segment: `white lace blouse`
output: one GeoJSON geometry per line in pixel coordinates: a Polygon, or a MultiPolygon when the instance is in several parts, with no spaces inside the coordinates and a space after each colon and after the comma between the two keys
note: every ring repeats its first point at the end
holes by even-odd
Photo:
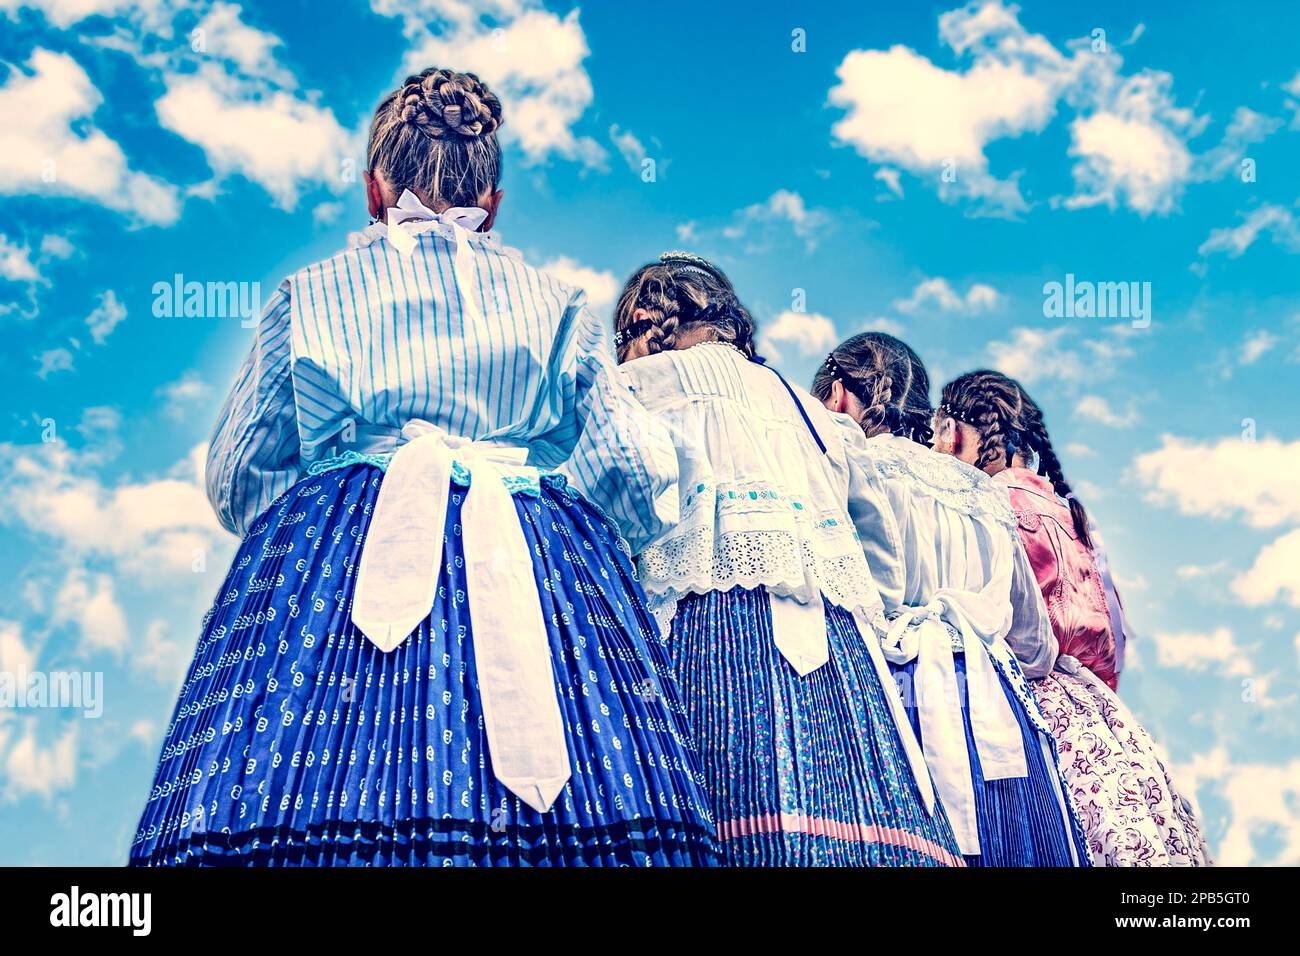
{"type": "Polygon", "coordinates": [[[984,779],[1022,778],[1028,773],[1023,736],[1001,683],[1008,685],[1045,741],[1051,737],[1024,676],[1041,676],[1051,671],[1059,649],[1035,578],[1016,531],[1015,518],[1005,491],[980,470],[903,438],[888,434],[849,443],[850,468],[878,493],[856,496],[855,523],[883,600],[888,624],[878,629],[887,659],[897,665],[910,665],[911,686],[900,688],[917,706],[925,754],[962,852],[979,854],[972,772],[959,703],[965,697],[984,779]],[[956,653],[964,654],[964,678],[957,675],[956,653]],[[877,514],[868,510],[873,501],[885,503],[877,514]]]}
{"type": "MultiPolygon", "coordinates": [[[[850,484],[843,426],[810,395],[797,387],[789,390],[774,370],[749,360],[728,344],[707,343],[631,361],[616,369],[617,385],[631,390],[649,414],[650,425],[593,414],[588,419],[622,431],[625,445],[674,447],[675,475],[646,475],[642,462],[666,456],[606,454],[598,463],[582,456],[591,436],[581,437],[574,461],[587,466],[573,468],[570,480],[618,519],[633,549],[652,610],[664,625],[671,620],[677,601],[686,594],[763,586],[772,594],[820,606],[820,596],[843,608],[875,614],[883,605],[849,513],[850,484]]],[[[599,402],[604,383],[598,381],[591,400],[599,402]]]]}

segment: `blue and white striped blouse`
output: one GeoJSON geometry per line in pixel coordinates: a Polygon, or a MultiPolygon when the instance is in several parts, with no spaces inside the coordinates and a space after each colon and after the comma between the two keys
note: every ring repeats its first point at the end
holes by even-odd
{"type": "MultiPolygon", "coordinates": [[[[221,414],[209,451],[206,476],[208,495],[223,526],[241,535],[270,502],[298,482],[311,464],[348,451],[379,455],[395,450],[402,425],[419,418],[461,436],[506,442],[529,449],[529,464],[549,470],[570,456],[582,426],[586,396],[601,369],[613,366],[608,331],[585,307],[585,294],[532,267],[490,233],[470,233],[438,218],[404,227],[418,240],[410,254],[398,252],[379,223],[354,236],[351,248],[294,274],[282,283],[264,309],[254,344],[221,414]],[[471,255],[456,257],[457,242],[466,242],[471,255]]],[[[600,458],[630,452],[602,427],[585,445],[587,454],[600,458]],[[607,436],[618,448],[603,448],[607,436]]],[[[630,395],[603,396],[600,408],[621,408],[620,417],[645,415],[630,395]]],[[[656,486],[671,481],[660,463],[643,467],[632,461],[625,468],[656,486]]],[[[626,497],[629,506],[654,509],[657,486],[626,497]]]]}

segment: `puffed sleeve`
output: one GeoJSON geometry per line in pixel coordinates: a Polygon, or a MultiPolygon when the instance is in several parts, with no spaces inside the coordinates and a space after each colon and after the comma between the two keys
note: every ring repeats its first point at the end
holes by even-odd
{"type": "Polygon", "coordinates": [[[680,519],[678,486],[679,470],[676,439],[669,426],[649,412],[635,394],[634,385],[624,369],[615,364],[603,331],[584,307],[584,323],[590,329],[582,337],[582,348],[575,353],[573,367],[575,405],[571,420],[576,431],[569,457],[558,469],[573,487],[612,518],[635,555],[673,528],[680,519]]]}
{"type": "Polygon", "coordinates": [[[264,308],[252,346],[222,410],[209,447],[205,473],[207,494],[221,524],[241,537],[260,513],[276,498],[300,479],[302,472],[291,363],[290,320],[291,304],[289,286],[287,281],[279,287],[264,308]]]}
{"type": "Polygon", "coordinates": [[[836,414],[834,418],[844,448],[847,476],[847,510],[861,541],[868,564],[887,613],[906,605],[907,582],[903,533],[898,512],[877,472],[860,425],[849,416],[836,414]]]}

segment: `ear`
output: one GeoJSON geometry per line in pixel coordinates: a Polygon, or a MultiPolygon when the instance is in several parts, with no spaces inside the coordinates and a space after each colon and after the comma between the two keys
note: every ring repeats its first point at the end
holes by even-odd
{"type": "Polygon", "coordinates": [[[364,171],[363,176],[366,192],[368,209],[370,217],[377,220],[382,219],[385,206],[384,188],[380,181],[369,171],[364,171]]]}
{"type": "Polygon", "coordinates": [[[845,413],[847,408],[847,392],[840,381],[837,379],[832,382],[831,393],[823,403],[828,410],[838,413],[845,413]]]}
{"type": "Polygon", "coordinates": [[[486,201],[480,203],[481,207],[485,209],[488,213],[487,217],[477,231],[486,233],[492,229],[504,194],[503,190],[498,189],[490,194],[486,201]]]}

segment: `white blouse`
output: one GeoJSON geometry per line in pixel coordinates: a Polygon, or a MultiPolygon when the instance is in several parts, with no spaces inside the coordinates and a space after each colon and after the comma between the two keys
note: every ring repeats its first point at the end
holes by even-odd
{"type": "Polygon", "coordinates": [[[1034,726],[1051,738],[1024,675],[1041,676],[1051,671],[1059,649],[1036,580],[1016,532],[1015,519],[1005,491],[981,471],[951,456],[941,455],[903,437],[885,434],[853,444],[849,456],[878,494],[860,497],[863,503],[884,502],[887,507],[875,514],[859,509],[856,526],[884,602],[888,624],[881,632],[887,658],[898,666],[915,661],[909,693],[916,698],[926,756],[964,854],[979,853],[970,765],[960,707],[961,694],[965,694],[985,780],[1026,776],[1023,736],[998,679],[999,674],[1019,699],[1034,726]],[[965,684],[957,679],[953,652],[965,654],[965,684]]]}
{"type": "Polygon", "coordinates": [[[851,444],[865,441],[859,426],[848,417],[832,414],[806,391],[788,384],[771,368],[750,360],[729,344],[711,342],[634,360],[602,373],[587,396],[582,434],[564,471],[570,482],[614,518],[632,549],[651,610],[666,633],[680,601],[687,594],[762,587],[769,593],[774,644],[800,675],[824,665],[829,655],[823,599],[853,613],[881,680],[906,753],[926,804],[934,803],[930,775],[902,708],[875,632],[886,629],[885,607],[854,522],[874,520],[890,508],[867,477],[865,462],[850,455],[851,444]]]}

